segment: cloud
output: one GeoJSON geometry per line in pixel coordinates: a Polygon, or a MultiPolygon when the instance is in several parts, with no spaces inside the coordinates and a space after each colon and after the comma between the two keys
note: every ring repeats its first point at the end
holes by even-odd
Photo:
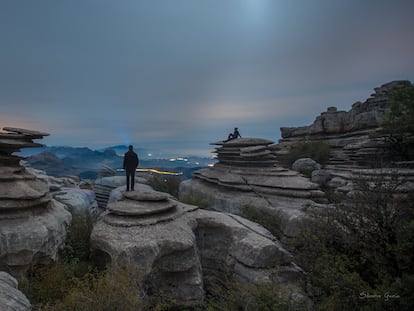
{"type": "Polygon", "coordinates": [[[35,2],[4,2],[0,6],[2,48],[0,52],[0,121],[52,132],[47,142],[94,146],[137,140],[142,143],[189,150],[213,140],[227,135],[233,126],[239,125],[249,135],[277,137],[280,126],[307,124],[330,105],[347,110],[354,101],[366,99],[374,87],[394,79],[414,79],[414,42],[412,38],[414,3],[410,1],[352,0],[342,2],[322,0],[300,3],[275,0],[199,1],[190,0],[145,2],[126,0],[121,3],[104,0],[97,2],[75,0],[67,1],[42,0],[35,2]]]}

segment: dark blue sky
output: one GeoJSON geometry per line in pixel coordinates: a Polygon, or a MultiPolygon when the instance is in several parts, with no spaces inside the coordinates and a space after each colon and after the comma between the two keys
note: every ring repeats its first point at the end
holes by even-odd
{"type": "Polygon", "coordinates": [[[140,147],[187,154],[208,154],[211,149],[208,143],[225,137],[237,125],[242,135],[278,140],[281,126],[303,125],[311,123],[318,114],[331,105],[347,111],[356,100],[364,101],[376,86],[397,79],[414,80],[414,1],[404,0],[317,0],[313,1],[271,0],[164,0],[145,1],[133,0],[0,0],[0,126],[26,127],[52,133],[43,143],[58,145],[87,146],[94,148],[131,142],[140,147]]]}

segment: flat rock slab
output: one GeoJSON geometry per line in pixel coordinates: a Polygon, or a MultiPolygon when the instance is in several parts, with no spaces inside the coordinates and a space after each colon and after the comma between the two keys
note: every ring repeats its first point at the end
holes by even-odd
{"type": "Polygon", "coordinates": [[[159,223],[165,222],[172,221],[180,217],[186,213],[199,209],[195,206],[181,204],[177,206],[174,203],[174,208],[170,209],[163,213],[159,214],[145,215],[145,217],[132,217],[129,215],[115,215],[111,211],[103,216],[103,222],[111,226],[118,227],[125,227],[146,226],[155,225],[159,223]]]}
{"type": "Polygon", "coordinates": [[[154,202],[159,201],[163,201],[168,200],[168,196],[164,193],[155,191],[131,191],[127,192],[124,192],[122,196],[130,200],[139,201],[152,201],[154,202]]]}
{"type": "Polygon", "coordinates": [[[176,203],[172,201],[168,200],[160,201],[142,201],[124,200],[107,204],[107,210],[112,214],[126,216],[144,216],[164,213],[176,207],[176,203]]]}
{"type": "Polygon", "coordinates": [[[3,130],[9,132],[20,134],[28,136],[36,137],[41,138],[44,136],[48,136],[50,135],[49,133],[31,130],[19,128],[9,127],[4,127],[3,130]]]}
{"type": "Polygon", "coordinates": [[[265,139],[259,138],[238,138],[240,139],[236,139],[225,142],[223,146],[236,146],[245,147],[263,145],[269,145],[274,143],[273,141],[265,139]]]}
{"type": "Polygon", "coordinates": [[[209,144],[212,145],[222,145],[226,147],[228,146],[237,147],[235,146],[241,147],[245,147],[263,145],[269,145],[274,143],[273,141],[265,139],[259,138],[237,138],[239,139],[235,139],[227,141],[220,141],[212,143],[209,144]]]}
{"type": "Polygon", "coordinates": [[[39,147],[43,147],[43,145],[38,143],[34,143],[26,140],[19,140],[7,138],[2,137],[1,139],[0,137],[0,146],[7,148],[22,148],[39,147]]]}

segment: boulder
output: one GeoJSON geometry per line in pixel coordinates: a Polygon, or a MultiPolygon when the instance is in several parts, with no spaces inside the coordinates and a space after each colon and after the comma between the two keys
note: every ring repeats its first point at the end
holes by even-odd
{"type": "Polygon", "coordinates": [[[293,274],[297,279],[302,274],[302,270],[292,263],[292,255],[265,229],[259,225],[238,216],[200,209],[196,206],[180,203],[167,194],[147,190],[143,191],[124,192],[120,199],[111,203],[96,224],[91,234],[91,246],[96,255],[105,259],[108,264],[132,265],[143,274],[151,291],[166,294],[171,297],[180,305],[194,305],[200,303],[205,296],[204,278],[218,276],[245,282],[277,282],[282,283],[291,282],[293,274]],[[276,272],[275,267],[281,267],[280,274],[276,272]],[[290,277],[283,271],[291,271],[290,277]]]}
{"type": "Polygon", "coordinates": [[[311,180],[313,182],[321,186],[322,186],[326,185],[328,181],[332,178],[331,173],[327,170],[323,169],[320,169],[312,171],[311,180]]]}
{"type": "Polygon", "coordinates": [[[301,159],[297,159],[292,165],[292,170],[303,173],[312,172],[321,168],[321,165],[317,163],[317,162],[310,158],[299,158],[301,159]]]}
{"type": "Polygon", "coordinates": [[[29,130],[10,128],[3,128],[8,132],[0,134],[0,258],[0,267],[12,272],[17,276],[21,276],[27,268],[35,264],[44,264],[56,260],[59,249],[63,246],[66,234],[66,227],[71,219],[70,213],[66,211],[63,205],[51,198],[48,184],[43,180],[38,178],[20,164],[20,157],[12,154],[24,147],[32,147],[40,145],[33,143],[31,139],[40,138],[47,134],[29,130]]]}
{"type": "Polygon", "coordinates": [[[77,188],[63,188],[59,191],[54,193],[53,194],[54,199],[67,206],[67,209],[72,212],[78,212],[82,210],[87,210],[93,215],[97,214],[98,207],[94,192],[90,190],[81,189],[77,188]]]}
{"type": "Polygon", "coordinates": [[[70,224],[71,216],[62,204],[52,199],[44,212],[32,213],[23,212],[15,215],[0,215],[0,247],[1,251],[0,258],[0,267],[7,267],[12,270],[21,272],[28,268],[34,264],[47,264],[57,259],[59,249],[63,246],[66,235],[66,227],[70,224]]]}

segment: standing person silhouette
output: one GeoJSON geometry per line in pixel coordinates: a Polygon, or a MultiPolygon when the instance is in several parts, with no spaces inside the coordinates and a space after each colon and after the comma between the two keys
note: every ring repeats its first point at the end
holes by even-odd
{"type": "Polygon", "coordinates": [[[123,164],[123,168],[126,172],[126,191],[134,190],[135,180],[135,173],[137,166],[138,168],[139,161],[138,156],[133,150],[133,146],[131,145],[130,144],[128,152],[125,153],[124,158],[123,164]],[[130,187],[131,184],[131,189],[130,187]]]}

